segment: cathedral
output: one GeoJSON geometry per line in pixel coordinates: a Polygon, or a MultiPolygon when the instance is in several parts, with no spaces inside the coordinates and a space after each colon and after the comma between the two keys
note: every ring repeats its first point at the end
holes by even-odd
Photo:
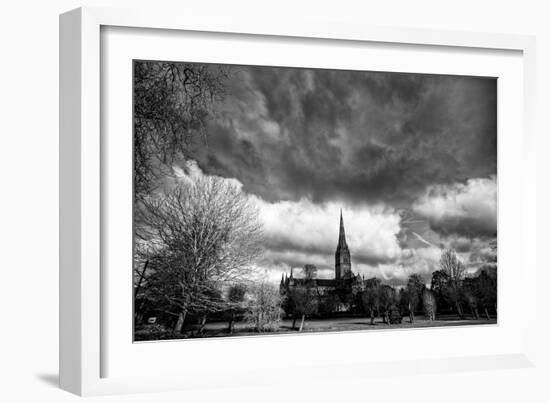
{"type": "Polygon", "coordinates": [[[351,264],[351,255],[346,240],[343,216],[341,211],[338,243],[335,253],[335,275],[334,279],[320,279],[316,278],[316,268],[312,265],[305,265],[304,270],[304,274],[298,278],[294,276],[294,271],[291,267],[290,275],[283,274],[280,285],[280,292],[283,296],[290,292],[296,288],[308,288],[313,290],[320,297],[327,296],[333,294],[354,294],[364,289],[364,280],[359,274],[355,275],[352,271],[351,264]]]}

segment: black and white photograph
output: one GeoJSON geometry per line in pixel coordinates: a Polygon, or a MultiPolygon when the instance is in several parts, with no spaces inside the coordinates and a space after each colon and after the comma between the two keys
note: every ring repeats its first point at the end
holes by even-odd
{"type": "Polygon", "coordinates": [[[172,61],[133,60],[133,305],[134,341],[301,334],[497,324],[497,78],[484,77],[286,67],[226,65],[172,61]]]}

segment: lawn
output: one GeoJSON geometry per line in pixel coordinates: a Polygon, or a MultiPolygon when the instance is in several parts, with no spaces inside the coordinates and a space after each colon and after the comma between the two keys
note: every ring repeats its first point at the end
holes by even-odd
{"type": "MultiPolygon", "coordinates": [[[[469,318],[461,320],[455,316],[450,315],[448,316],[440,316],[434,321],[429,321],[423,316],[416,316],[414,323],[410,323],[408,317],[403,318],[402,323],[391,325],[383,323],[382,318],[376,318],[375,322],[371,325],[370,318],[356,317],[331,318],[319,319],[307,319],[302,333],[315,332],[361,330],[380,330],[389,329],[412,328],[438,327],[468,325],[478,325],[497,324],[496,317],[489,320],[485,318],[478,320],[469,318]]],[[[186,329],[185,336],[178,338],[217,337],[229,336],[227,330],[228,326],[228,322],[210,322],[205,325],[202,335],[197,335],[197,330],[198,326],[191,326],[186,329]]],[[[260,334],[252,329],[251,325],[245,322],[235,322],[234,333],[230,336],[251,336],[260,334]]],[[[297,330],[292,328],[292,319],[286,319],[281,321],[277,329],[271,332],[261,333],[264,334],[298,334],[297,330]]],[[[149,334],[145,331],[136,331],[136,341],[144,340],[165,339],[174,339],[168,334],[159,334],[153,335],[149,334]]]]}

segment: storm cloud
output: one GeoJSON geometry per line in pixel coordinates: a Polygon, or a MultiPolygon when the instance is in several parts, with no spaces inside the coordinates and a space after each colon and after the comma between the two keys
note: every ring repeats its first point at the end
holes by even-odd
{"type": "Polygon", "coordinates": [[[343,199],[355,203],[384,201],[396,205],[406,205],[424,193],[428,186],[436,184],[451,184],[472,178],[485,177],[496,174],[496,80],[481,78],[369,72],[338,71],[259,67],[233,67],[235,79],[231,81],[225,101],[217,107],[218,118],[209,126],[209,147],[200,149],[195,156],[206,173],[240,178],[246,191],[270,201],[308,199],[319,202],[343,199]]]}

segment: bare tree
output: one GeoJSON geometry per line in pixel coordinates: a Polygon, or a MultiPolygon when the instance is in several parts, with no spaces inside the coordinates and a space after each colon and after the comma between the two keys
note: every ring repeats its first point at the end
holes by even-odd
{"type": "Polygon", "coordinates": [[[374,326],[375,316],[375,312],[379,313],[380,300],[381,280],[377,278],[371,278],[366,281],[366,286],[365,290],[361,295],[361,301],[363,305],[364,309],[370,313],[370,324],[374,326]]]}
{"type": "Polygon", "coordinates": [[[462,282],[464,278],[465,270],[464,266],[453,249],[447,249],[442,254],[440,260],[440,269],[446,273],[448,277],[448,281],[450,288],[451,294],[450,296],[455,304],[459,316],[463,319],[463,313],[461,303],[461,292],[462,282]]]}
{"type": "Polygon", "coordinates": [[[487,320],[491,319],[489,312],[489,308],[493,307],[496,313],[497,284],[496,271],[490,267],[486,268],[482,268],[476,280],[476,285],[474,290],[474,294],[483,308],[487,320]],[[488,273],[492,272],[492,274],[488,273]]]}
{"type": "Polygon", "coordinates": [[[290,291],[287,297],[288,299],[289,310],[293,316],[293,323],[292,327],[294,330],[296,323],[296,319],[300,317],[300,325],[298,330],[301,332],[303,330],[306,317],[317,313],[319,308],[319,302],[318,297],[312,288],[307,286],[303,288],[295,288],[290,291]]]}
{"type": "Polygon", "coordinates": [[[420,275],[416,274],[413,274],[409,276],[406,288],[406,293],[408,301],[408,307],[409,313],[410,323],[414,323],[414,315],[417,308],[422,297],[425,287],[424,281],[420,275]]]}
{"type": "Polygon", "coordinates": [[[140,271],[139,268],[134,269],[134,281],[135,285],[134,290],[134,300],[138,297],[142,283],[146,276],[147,268],[149,264],[149,260],[145,260],[143,267],[140,271]]]}
{"type": "Polygon", "coordinates": [[[261,332],[275,330],[281,318],[282,310],[281,306],[282,302],[279,289],[266,281],[262,281],[252,286],[250,291],[251,299],[250,299],[246,315],[248,322],[253,324],[256,331],[261,332]]]}
{"type": "Polygon", "coordinates": [[[242,309],[244,301],[247,288],[244,284],[233,284],[229,289],[228,294],[228,298],[230,313],[230,318],[228,330],[229,333],[232,334],[234,330],[235,315],[237,310],[242,309]]]}
{"type": "Polygon", "coordinates": [[[431,290],[427,289],[425,289],[422,295],[424,310],[426,315],[430,321],[434,321],[436,316],[437,306],[436,299],[434,294],[431,290]]]}
{"type": "Polygon", "coordinates": [[[473,319],[478,319],[479,321],[478,301],[475,295],[469,290],[467,290],[464,294],[465,300],[467,303],[470,309],[471,314],[473,319]]]}
{"type": "Polygon", "coordinates": [[[135,61],[134,66],[134,182],[136,199],[140,200],[157,187],[157,180],[166,174],[173,160],[181,155],[185,156],[193,142],[199,140],[206,142],[207,137],[206,128],[207,122],[214,117],[214,104],[223,99],[225,92],[225,80],[228,76],[227,69],[203,64],[178,63],[153,61],[135,61]]]}
{"type": "Polygon", "coordinates": [[[449,280],[448,276],[446,272],[442,270],[435,270],[432,274],[430,289],[433,293],[436,299],[437,304],[439,309],[443,309],[447,307],[453,301],[450,301],[449,288],[449,280]]]}
{"type": "Polygon", "coordinates": [[[380,313],[385,324],[390,324],[390,320],[389,316],[391,307],[395,304],[397,297],[395,289],[389,285],[383,283],[379,290],[379,305],[380,313]]]}
{"type": "Polygon", "coordinates": [[[138,254],[146,254],[151,266],[151,278],[148,282],[157,300],[162,302],[165,311],[178,316],[174,331],[181,332],[187,312],[204,313],[226,309],[225,302],[219,297],[221,285],[245,280],[254,263],[261,253],[261,227],[255,207],[236,185],[217,177],[199,177],[188,183],[178,183],[174,188],[147,197],[143,199],[142,233],[145,238],[137,243],[142,246],[136,248],[138,254]]]}

